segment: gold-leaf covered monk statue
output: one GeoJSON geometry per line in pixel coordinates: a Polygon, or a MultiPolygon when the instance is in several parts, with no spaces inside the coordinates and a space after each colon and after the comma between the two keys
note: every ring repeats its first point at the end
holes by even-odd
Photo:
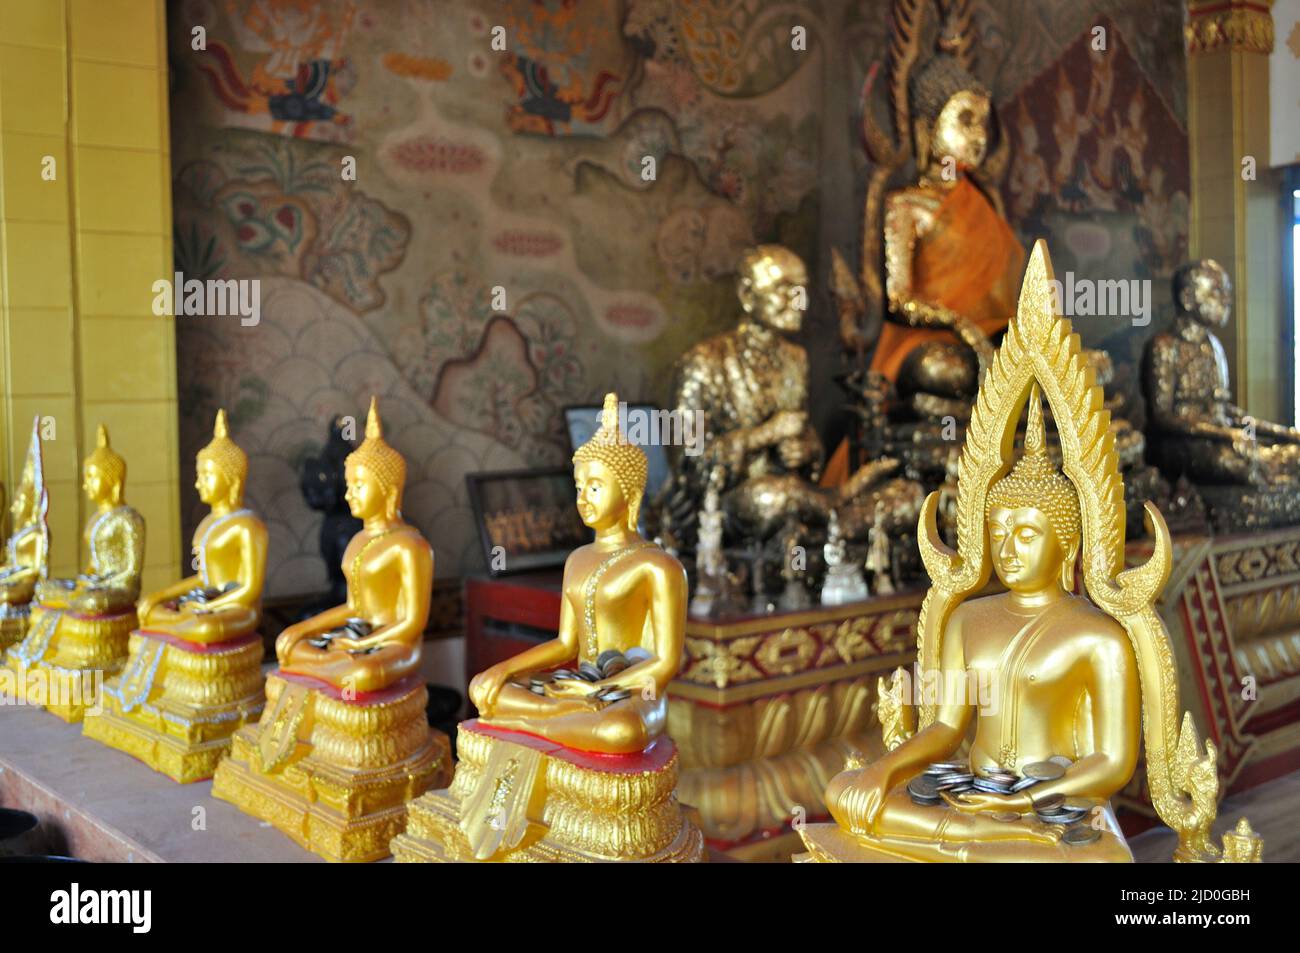
{"type": "Polygon", "coordinates": [[[37,583],[46,573],[49,549],[48,508],[48,492],[45,485],[40,435],[40,417],[34,419],[28,452],[11,507],[13,533],[6,542],[4,563],[0,568],[0,657],[7,647],[21,640],[27,632],[31,606],[37,583]]]}
{"type": "Polygon", "coordinates": [[[121,675],[106,684],[102,713],[86,715],[84,733],[133,755],[181,784],[210,777],[237,729],[260,714],[263,706],[262,641],[257,631],[266,566],[267,530],[261,519],[243,504],[249,459],[230,437],[224,409],[217,414],[212,441],[196,455],[196,490],[212,511],[199,523],[192,542],[196,574],[141,598],[136,605],[140,628],[131,635],[128,661],[121,675]]]}
{"type": "Polygon", "coordinates": [[[93,680],[101,674],[108,677],[120,671],[127,658],[129,634],[136,626],[135,602],[139,595],[145,543],[145,524],[140,514],[125,502],[126,461],[111,448],[106,427],[99,425],[95,450],[85,459],[83,489],[94,511],[83,533],[89,556],[86,570],[74,579],[42,579],[37,583],[30,627],[26,638],[7,652],[7,663],[29,687],[34,684],[26,673],[39,672],[48,696],[44,706],[67,721],[78,722],[97,699],[90,697],[93,680]]]}
{"type": "Polygon", "coordinates": [[[677,861],[702,859],[702,838],[674,799],[678,758],[665,734],[667,687],[678,671],[683,651],[688,593],[685,573],[677,559],[639,536],[636,528],[648,471],[646,454],[620,431],[618,397],[608,394],[599,429],[573,456],[578,511],[596,540],[574,551],[566,561],[558,636],[477,674],[468,691],[481,716],[458,731],[459,764],[450,790],[432,792],[412,805],[409,831],[393,843],[398,860],[610,860],[677,861]]]}
{"type": "Polygon", "coordinates": [[[1055,312],[1046,245],[1038,242],[1030,259],[1016,315],[981,385],[959,464],[956,553],[943,544],[936,527],[937,492],[926,500],[919,531],[923,559],[932,582],[919,622],[917,674],[909,691],[905,672],[879,690],[887,753],[871,764],[851,768],[832,779],[825,796],[836,825],[811,825],[801,832],[813,860],[1018,861],[1129,861],[1131,856],[1108,802],[1131,779],[1144,741],[1150,794],[1159,817],[1179,834],[1178,860],[1206,860],[1218,856],[1208,837],[1218,804],[1214,745],[1202,752],[1189,714],[1179,723],[1178,684],[1171,644],[1155,605],[1169,576],[1172,555],[1168,531],[1153,504],[1145,506],[1155,541],[1149,562],[1124,570],[1124,491],[1103,395],[1068,323],[1055,312]],[[1058,472],[1047,451],[1040,388],[1055,414],[1064,464],[1058,472]],[[1017,428],[1027,401],[1028,415],[1023,453],[1012,468],[1017,428]],[[971,599],[986,583],[994,570],[1007,592],[971,599]],[[1076,558],[1080,560],[1088,598],[1072,594],[1076,558]],[[912,727],[913,703],[920,709],[919,731],[912,727]],[[975,733],[968,751],[963,745],[973,721],[975,733]]]}
{"type": "Polygon", "coordinates": [[[400,511],[407,469],[403,456],[385,441],[376,401],[371,399],[363,444],[345,460],[346,498],[352,513],[364,524],[343,553],[348,602],[284,629],[275,645],[280,668],[266,679],[266,707],[259,722],[236,731],[230,757],[220,763],[212,793],[275,825],[305,847],[331,860],[364,861],[387,856],[391,838],[405,827],[407,802],[451,775],[447,737],[430,729],[426,718],[427,690],[419,672],[422,642],[430,608],[434,564],[432,549],[416,528],[405,522],[400,511]]]}
{"type": "Polygon", "coordinates": [[[1144,350],[1143,384],[1150,415],[1152,458],[1171,481],[1183,476],[1201,488],[1216,526],[1223,531],[1300,523],[1300,430],[1251,417],[1230,401],[1230,383],[1224,350],[1214,331],[1224,329],[1231,315],[1232,283],[1225,269],[1214,260],[1206,259],[1183,264],[1174,274],[1173,291],[1176,314],[1171,330],[1153,336],[1144,350]]]}

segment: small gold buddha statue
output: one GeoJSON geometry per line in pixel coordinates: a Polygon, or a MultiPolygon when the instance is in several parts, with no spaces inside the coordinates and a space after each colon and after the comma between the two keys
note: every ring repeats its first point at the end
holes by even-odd
{"type": "Polygon", "coordinates": [[[565,563],[558,637],[482,671],[471,682],[469,692],[480,718],[461,725],[458,734],[459,763],[451,788],[430,793],[412,805],[409,830],[392,845],[398,860],[575,860],[695,861],[702,858],[702,836],[675,801],[678,756],[665,734],[667,687],[678,671],[684,647],[687,594],[686,576],[678,560],[637,534],[638,516],[647,477],[647,456],[620,432],[618,397],[606,396],[600,430],[573,455],[578,512],[595,532],[595,541],[574,551],[565,563]]]}
{"type": "MultiPolygon", "coordinates": [[[[838,510],[845,539],[863,540],[873,523],[876,499],[888,501],[884,511],[905,521],[918,513],[922,490],[909,480],[890,479],[898,464],[886,459],[863,466],[832,489],[819,486],[825,450],[808,414],[808,356],[803,348],[786,337],[800,331],[807,280],[806,267],[798,255],[781,245],[760,245],[743,253],[736,290],[744,314],[736,328],[696,344],[677,362],[673,387],[675,411],[685,417],[702,413],[709,435],[702,453],[692,456],[680,447],[670,448],[677,484],[675,495],[697,507],[721,473],[722,506],[742,543],[773,539],[792,514],[824,530],[832,510],[838,510]]],[[[694,533],[682,541],[693,547],[694,533]]]]}
{"type": "Polygon", "coordinates": [[[1170,481],[1185,477],[1197,486],[1209,507],[1211,518],[1220,530],[1231,531],[1300,522],[1300,430],[1253,418],[1230,401],[1230,383],[1225,352],[1215,332],[1225,327],[1231,315],[1232,283],[1225,269],[1212,259],[1184,263],[1174,274],[1173,286],[1176,314],[1172,329],[1152,336],[1144,353],[1143,384],[1150,415],[1150,455],[1170,481]]]}
{"type": "MultiPolygon", "coordinates": [[[[903,672],[878,690],[886,753],[871,764],[853,766],[830,781],[825,801],[836,823],[811,825],[800,831],[812,861],[1128,861],[1132,859],[1108,800],[1129,782],[1144,744],[1148,786],[1157,815],[1180,836],[1176,860],[1201,861],[1219,857],[1208,836],[1218,804],[1214,745],[1202,750],[1189,714],[1178,723],[1178,677],[1168,634],[1154,606],[1169,576],[1172,558],[1168,530],[1154,505],[1146,504],[1154,542],[1152,557],[1141,565],[1125,569],[1123,483],[1101,390],[1068,322],[1055,313],[1046,245],[1039,241],[1031,255],[1016,315],[982,383],[962,452],[957,491],[957,552],[944,545],[937,528],[938,492],[927,498],[919,529],[922,557],[932,582],[919,621],[917,675],[910,692],[903,672]],[[1054,412],[1063,463],[1059,471],[1048,454],[1040,388],[1054,412]],[[1029,401],[1022,458],[1008,471],[1019,419],[1029,401]],[[1007,591],[973,599],[993,570],[1007,591]],[[1087,598],[1073,594],[1076,560],[1081,562],[1087,598]]],[[[1230,859],[1254,853],[1230,844],[1230,859]]]]}
{"type": "Polygon", "coordinates": [[[8,650],[7,663],[19,676],[18,682],[31,684],[27,673],[37,672],[46,681],[46,708],[68,722],[80,722],[87,708],[99,704],[91,689],[95,677],[116,675],[126,662],[129,636],[136,625],[135,601],[139,595],[145,542],[145,526],[142,516],[124,501],[126,461],[111,448],[106,427],[99,425],[95,450],[85,459],[83,489],[94,511],[83,533],[90,558],[86,570],[74,579],[43,579],[37,582],[29,632],[22,642],[8,650]]]}
{"type": "Polygon", "coordinates": [[[0,567],[0,658],[6,648],[22,640],[28,629],[31,605],[37,582],[45,576],[49,551],[48,508],[48,493],[45,486],[38,416],[34,421],[28,452],[10,510],[14,531],[6,542],[4,563],[0,567]]]}
{"type": "Polygon", "coordinates": [[[265,709],[259,722],[236,731],[230,757],[219,763],[212,793],[269,822],[308,849],[336,862],[379,860],[389,854],[389,842],[406,824],[407,801],[451,777],[448,738],[430,729],[426,718],[427,690],[419,674],[422,640],[429,613],[434,567],[431,546],[400,514],[407,467],[403,456],[385,441],[376,400],[371,401],[363,444],[344,462],[350,511],[364,524],[343,553],[348,602],[284,629],[275,645],[280,668],[267,677],[265,709]]]}
{"type": "Polygon", "coordinates": [[[260,715],[264,701],[262,672],[263,644],[257,631],[266,566],[267,530],[260,518],[243,504],[249,459],[230,437],[224,409],[217,414],[212,441],[196,455],[196,490],[212,511],[199,523],[192,542],[196,574],[140,599],[136,606],[140,627],[130,635],[128,660],[121,675],[105,685],[103,711],[85,716],[84,734],[123,750],[182,784],[211,777],[237,729],[260,715]]]}

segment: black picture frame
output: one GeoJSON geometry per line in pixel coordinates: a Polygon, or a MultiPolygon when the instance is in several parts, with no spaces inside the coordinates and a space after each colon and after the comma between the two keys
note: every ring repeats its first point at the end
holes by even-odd
{"type": "Polygon", "coordinates": [[[573,549],[592,541],[593,535],[577,512],[572,470],[563,467],[470,473],[466,475],[467,488],[489,574],[498,577],[516,573],[561,567],[573,549]],[[532,541],[520,538],[531,531],[539,537],[532,541]],[[524,525],[509,526],[511,518],[524,525]],[[527,515],[530,507],[535,515],[531,518],[527,515]]]}

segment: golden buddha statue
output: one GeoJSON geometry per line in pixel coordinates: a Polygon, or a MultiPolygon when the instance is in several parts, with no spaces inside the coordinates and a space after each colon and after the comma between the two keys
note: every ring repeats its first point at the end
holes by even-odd
{"type": "MultiPolygon", "coordinates": [[[[675,411],[684,417],[701,413],[710,434],[703,453],[691,456],[681,447],[670,448],[676,477],[675,498],[685,501],[693,512],[677,524],[686,526],[711,486],[720,485],[723,508],[736,535],[745,543],[771,539],[794,513],[811,526],[824,528],[836,509],[845,539],[862,540],[874,523],[876,500],[885,500],[891,529],[906,528],[919,510],[922,490],[910,481],[890,478],[898,463],[885,459],[863,466],[833,489],[819,486],[825,450],[808,414],[808,360],[805,350],[785,337],[799,331],[803,321],[800,301],[806,294],[807,272],[801,258],[781,245],[761,245],[743,253],[736,290],[744,314],[737,327],[692,346],[677,363],[673,388],[675,411]]],[[[681,542],[694,546],[693,532],[681,542]]]]}
{"type": "Polygon", "coordinates": [[[19,685],[30,684],[29,673],[40,673],[47,696],[45,707],[67,721],[78,722],[99,699],[88,697],[93,679],[118,673],[126,661],[129,635],[136,626],[135,601],[139,594],[145,542],[145,526],[141,515],[124,501],[126,461],[111,448],[106,427],[99,425],[95,450],[85,459],[83,489],[94,511],[83,533],[90,560],[85,571],[74,579],[41,579],[36,585],[29,634],[6,654],[7,664],[18,676],[19,685]]]}
{"type": "MultiPolygon", "coordinates": [[[[919,530],[923,560],[933,582],[919,620],[917,679],[910,693],[919,697],[919,731],[903,671],[889,688],[881,681],[879,705],[887,752],[872,764],[853,766],[830,781],[825,800],[836,824],[810,825],[801,832],[812,860],[913,861],[1131,861],[1108,800],[1131,780],[1144,741],[1149,788],[1156,812],[1179,836],[1178,860],[1207,860],[1218,856],[1207,835],[1218,805],[1214,745],[1202,753],[1189,714],[1178,728],[1178,681],[1169,637],[1154,606],[1171,572],[1171,543],[1156,507],[1146,504],[1155,544],[1148,563],[1124,570],[1124,490],[1102,393],[1070,327],[1054,310],[1047,246],[1039,241],[1030,259],[1017,312],[983,382],[963,447],[958,484],[958,547],[955,553],[940,540],[936,523],[937,492],[927,498],[919,530]],[[1063,461],[1061,473],[1048,456],[1039,388],[1055,413],[1063,461]],[[1018,423],[1029,401],[1023,455],[1008,474],[1018,423]],[[966,601],[987,582],[992,569],[1008,591],[966,601]],[[1088,598],[1072,595],[1075,561],[1080,559],[1088,598]],[[974,718],[970,749],[963,747],[974,718]]],[[[1245,824],[1229,855],[1250,854],[1245,824]]]]}
{"type": "Polygon", "coordinates": [[[412,805],[409,830],[392,845],[398,860],[574,860],[698,861],[702,857],[702,838],[675,800],[678,756],[665,734],[667,687],[678,671],[684,647],[687,594],[686,574],[675,558],[637,534],[638,517],[647,478],[647,456],[620,432],[617,396],[608,394],[599,431],[573,455],[578,510],[585,524],[595,531],[595,541],[574,551],[566,561],[558,636],[477,674],[468,689],[480,719],[462,724],[458,733],[459,763],[451,789],[430,793],[412,805]]]}
{"type": "Polygon", "coordinates": [[[364,861],[381,859],[389,854],[389,842],[406,824],[407,802],[451,775],[447,737],[429,728],[426,716],[427,690],[419,674],[422,640],[429,613],[434,567],[430,544],[400,516],[407,467],[402,456],[385,441],[376,401],[371,400],[364,443],[345,460],[346,502],[363,525],[344,553],[343,566],[348,586],[347,602],[285,629],[275,643],[280,668],[267,677],[265,709],[259,722],[236,731],[230,755],[217,767],[212,793],[269,822],[307,848],[331,860],[364,861]]]}
{"type": "Polygon", "coordinates": [[[263,706],[262,641],[257,631],[266,566],[267,532],[265,525],[243,502],[249,460],[229,435],[225,410],[217,415],[212,441],[196,455],[196,490],[211,510],[194,532],[193,553],[197,574],[140,599],[136,606],[140,627],[130,635],[128,660],[121,675],[105,685],[103,711],[85,716],[84,734],[123,750],[182,784],[211,777],[237,729],[260,715],[263,706]]]}
{"type": "Polygon", "coordinates": [[[6,542],[5,561],[0,567],[0,658],[7,647],[22,640],[27,632],[31,606],[37,582],[45,576],[49,551],[48,508],[48,493],[45,485],[38,416],[34,421],[29,449],[11,507],[13,532],[6,542]]]}
{"type": "Polygon", "coordinates": [[[1176,314],[1172,329],[1151,337],[1144,354],[1143,383],[1150,414],[1151,456],[1170,481],[1185,477],[1195,484],[1208,505],[1212,521],[1222,532],[1300,523],[1300,430],[1253,418],[1231,402],[1226,356],[1214,330],[1225,327],[1231,315],[1232,283],[1226,271],[1217,262],[1207,259],[1184,264],[1174,273],[1173,286],[1176,314]]]}
{"type": "MultiPolygon", "coordinates": [[[[912,2],[910,16],[895,16],[891,46],[889,91],[893,132],[878,124],[872,102],[863,101],[863,136],[874,168],[868,183],[863,220],[861,269],[856,278],[837,250],[833,254],[831,285],[838,305],[842,343],[861,360],[870,351],[870,364],[849,379],[869,409],[880,401],[873,391],[884,388],[901,398],[892,425],[880,420],[867,422],[881,451],[903,458],[909,472],[941,480],[952,440],[943,436],[948,417],[964,425],[980,373],[993,352],[990,338],[1001,332],[1013,310],[1025,252],[1004,216],[997,184],[1009,156],[1006,135],[991,152],[993,109],[989,90],[971,74],[975,39],[968,14],[955,4],[938,31],[935,55],[921,60],[927,2],[912,2]],[[889,188],[907,173],[910,183],[889,188]]],[[[828,467],[828,482],[839,483],[852,466],[848,442],[841,444],[828,467]]]]}

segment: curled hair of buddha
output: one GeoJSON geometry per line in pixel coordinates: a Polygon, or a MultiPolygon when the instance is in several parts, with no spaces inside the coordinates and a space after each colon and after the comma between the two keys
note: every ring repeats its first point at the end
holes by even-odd
{"type": "Polygon", "coordinates": [[[1038,385],[1034,384],[1030,395],[1023,455],[1010,472],[992,485],[987,495],[986,514],[994,507],[1037,509],[1045,514],[1071,564],[1081,534],[1081,517],[1077,492],[1069,479],[1059,471],[1048,455],[1044,422],[1038,385]]]}
{"type": "Polygon", "coordinates": [[[406,464],[402,455],[385,441],[376,398],[372,396],[368,412],[364,442],[345,459],[345,467],[362,466],[380,482],[384,491],[395,491],[396,504],[400,506],[406,475],[406,464]]]}
{"type": "Polygon", "coordinates": [[[210,461],[232,486],[242,487],[247,476],[248,462],[247,454],[229,437],[227,417],[224,409],[219,409],[214,424],[213,438],[197,455],[199,462],[210,461]]]}
{"type": "Polygon", "coordinates": [[[620,426],[618,397],[612,392],[606,395],[601,416],[601,425],[589,441],[577,449],[572,458],[574,465],[586,462],[600,462],[612,472],[628,505],[628,529],[635,531],[648,474],[648,459],[640,447],[628,442],[620,426]]]}
{"type": "Polygon", "coordinates": [[[113,485],[117,488],[119,495],[125,481],[126,473],[126,461],[111,448],[108,431],[104,425],[100,424],[97,429],[96,447],[86,459],[85,464],[87,468],[95,468],[113,485]]]}
{"type": "Polygon", "coordinates": [[[947,102],[959,92],[966,91],[990,97],[988,89],[960,64],[954,56],[941,52],[932,57],[923,68],[911,74],[908,85],[912,103],[913,117],[923,119],[928,127],[933,127],[947,102]]]}

